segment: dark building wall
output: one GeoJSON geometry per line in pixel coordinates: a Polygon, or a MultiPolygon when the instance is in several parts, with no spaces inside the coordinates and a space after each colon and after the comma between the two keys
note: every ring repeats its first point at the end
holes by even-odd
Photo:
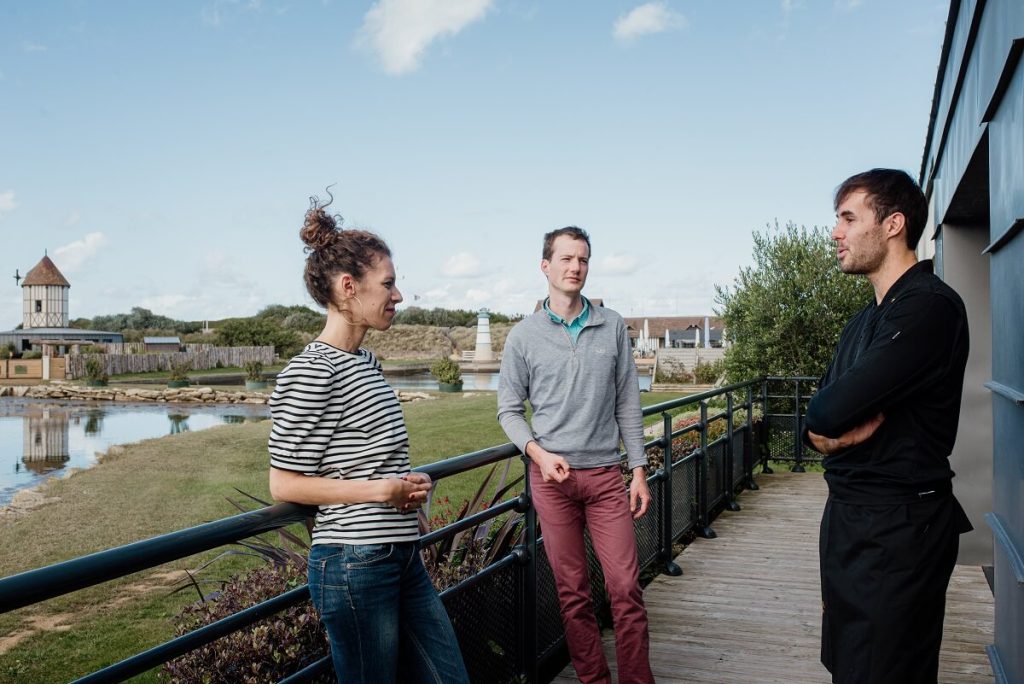
{"type": "Polygon", "coordinates": [[[1020,57],[1024,49],[1024,4],[1018,0],[953,0],[951,12],[921,175],[932,204],[938,250],[945,270],[963,270],[976,261],[976,253],[964,253],[966,247],[947,226],[981,226],[989,238],[984,250],[988,269],[975,265],[974,277],[989,276],[991,343],[991,380],[983,384],[990,393],[992,420],[991,483],[991,508],[985,523],[993,538],[996,609],[995,642],[990,651],[997,683],[1024,684],[1024,448],[1024,263],[1024,68],[1020,57]]]}

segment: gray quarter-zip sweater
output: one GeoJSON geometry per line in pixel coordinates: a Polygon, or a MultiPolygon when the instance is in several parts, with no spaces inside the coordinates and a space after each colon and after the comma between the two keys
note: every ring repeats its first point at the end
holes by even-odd
{"type": "Polygon", "coordinates": [[[619,464],[619,440],[625,445],[630,469],[648,463],[643,447],[643,431],[637,375],[624,320],[616,312],[592,304],[588,319],[575,344],[563,325],[555,321],[542,309],[518,323],[508,334],[503,353],[498,391],[498,420],[510,440],[524,453],[527,443],[534,440],[543,448],[565,458],[571,468],[584,469],[619,464]],[[531,423],[526,422],[524,402],[528,398],[533,410],[531,423]]]}

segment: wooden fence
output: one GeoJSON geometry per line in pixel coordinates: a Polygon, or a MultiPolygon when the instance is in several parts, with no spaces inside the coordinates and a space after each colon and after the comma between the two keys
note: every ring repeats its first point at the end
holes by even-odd
{"type": "Polygon", "coordinates": [[[21,380],[36,380],[65,379],[65,358],[50,357],[37,359],[12,359],[0,360],[0,380],[16,381],[21,380]]]}
{"type": "MultiPolygon", "coordinates": [[[[116,355],[139,354],[147,353],[146,346],[143,342],[128,342],[124,343],[99,343],[93,346],[105,347],[105,354],[116,355]]],[[[183,352],[194,353],[201,352],[219,348],[214,345],[207,343],[187,343],[182,345],[183,352]]]]}
{"type": "Polygon", "coordinates": [[[275,359],[274,346],[246,347],[217,347],[210,345],[186,345],[189,351],[174,353],[87,354],[70,355],[66,357],[66,373],[69,380],[84,377],[85,373],[85,364],[88,359],[95,358],[104,364],[107,374],[112,375],[170,371],[174,365],[187,363],[192,371],[206,370],[221,367],[241,367],[247,362],[258,361],[266,365],[274,364],[275,359]]]}

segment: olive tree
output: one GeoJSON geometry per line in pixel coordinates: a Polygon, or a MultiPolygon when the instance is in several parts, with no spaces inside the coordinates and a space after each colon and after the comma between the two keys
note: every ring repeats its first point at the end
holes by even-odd
{"type": "Polygon", "coordinates": [[[794,375],[819,376],[824,372],[846,321],[870,301],[872,289],[865,277],[843,274],[839,268],[829,229],[798,227],[790,222],[783,230],[776,224],[754,232],[753,266],[742,268],[731,287],[716,285],[716,313],[724,319],[726,340],[731,344],[725,355],[726,374],[730,381],[739,381],[766,375],[794,375]]]}

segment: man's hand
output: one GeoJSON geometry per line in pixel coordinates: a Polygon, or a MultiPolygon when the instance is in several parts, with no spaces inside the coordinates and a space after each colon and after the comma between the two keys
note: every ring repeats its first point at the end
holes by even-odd
{"type": "Polygon", "coordinates": [[[832,454],[852,447],[867,441],[884,421],[883,413],[878,414],[860,425],[853,428],[837,438],[830,438],[808,431],[808,437],[815,449],[824,454],[832,454]]]}
{"type": "Polygon", "coordinates": [[[630,510],[633,514],[633,519],[640,519],[647,511],[651,501],[651,494],[646,479],[646,471],[644,467],[639,466],[633,469],[633,475],[630,487],[629,502],[630,500],[630,510]]]}
{"type": "Polygon", "coordinates": [[[539,468],[544,482],[551,482],[562,483],[569,477],[570,466],[563,457],[543,449],[537,442],[532,441],[527,444],[526,450],[527,454],[539,468]]]}

